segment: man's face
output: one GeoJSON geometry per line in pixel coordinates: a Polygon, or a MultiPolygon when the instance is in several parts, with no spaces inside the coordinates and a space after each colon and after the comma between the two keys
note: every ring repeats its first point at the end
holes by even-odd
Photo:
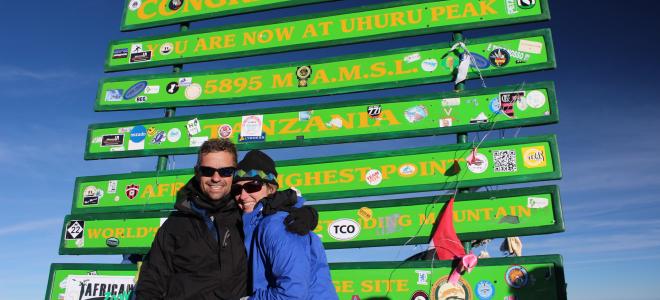
{"type": "Polygon", "coordinates": [[[235,193],[235,199],[238,205],[244,212],[249,213],[253,211],[257,203],[261,200],[269,195],[269,189],[266,185],[258,182],[252,181],[238,181],[235,185],[245,186],[240,191],[235,193]],[[257,191],[253,191],[254,188],[248,188],[249,185],[256,186],[259,184],[261,184],[261,188],[257,191]]]}
{"type": "MultiPolygon", "coordinates": [[[[219,172],[214,172],[213,176],[203,176],[198,171],[196,175],[198,177],[202,192],[212,200],[216,201],[221,199],[230,193],[233,176],[223,177],[220,176],[219,172]]],[[[231,153],[224,151],[220,152],[213,152],[202,155],[200,162],[200,167],[202,166],[217,169],[228,167],[236,167],[235,159],[231,153]]]]}

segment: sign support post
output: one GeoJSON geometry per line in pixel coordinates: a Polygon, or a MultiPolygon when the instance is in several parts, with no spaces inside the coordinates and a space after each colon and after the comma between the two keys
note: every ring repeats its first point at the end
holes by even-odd
{"type": "MultiPolygon", "coordinates": [[[[167,170],[169,155],[159,155],[158,158],[157,167],[157,171],[163,171],[167,170]]],[[[174,117],[176,112],[176,107],[170,107],[165,109],[165,118],[174,117]]],[[[190,25],[189,21],[185,23],[181,23],[180,28],[180,32],[185,32],[189,30],[190,25]]],[[[180,73],[183,68],[183,64],[178,64],[173,66],[173,73],[180,73]]]]}

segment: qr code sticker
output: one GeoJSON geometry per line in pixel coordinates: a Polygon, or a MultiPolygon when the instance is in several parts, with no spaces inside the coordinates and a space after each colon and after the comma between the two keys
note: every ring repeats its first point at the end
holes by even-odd
{"type": "Polygon", "coordinates": [[[493,152],[494,168],[494,172],[517,172],[516,154],[515,150],[497,150],[493,152]]]}

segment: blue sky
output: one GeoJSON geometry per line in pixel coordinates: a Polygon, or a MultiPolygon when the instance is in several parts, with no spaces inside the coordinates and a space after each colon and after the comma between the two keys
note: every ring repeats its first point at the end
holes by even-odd
{"type": "MultiPolygon", "coordinates": [[[[659,4],[637,4],[623,8],[611,1],[550,1],[552,18],[550,22],[467,31],[466,37],[473,38],[545,27],[552,28],[558,63],[557,70],[486,79],[489,86],[551,80],[557,84],[560,124],[535,128],[522,128],[518,136],[557,133],[564,178],[558,183],[561,189],[567,232],[559,234],[523,238],[525,255],[561,253],[564,257],[570,299],[658,299],[656,270],[660,267],[660,208],[657,195],[660,190],[660,142],[654,121],[660,114],[657,88],[659,63],[657,33],[659,4]]],[[[120,262],[119,256],[61,256],[57,254],[63,217],[69,213],[75,177],[80,176],[154,170],[156,158],[140,158],[98,161],[83,161],[86,129],[90,123],[158,117],[164,115],[162,110],[101,113],[92,112],[98,79],[119,75],[101,72],[107,44],[112,40],[177,31],[175,26],[128,33],[118,32],[123,1],[6,1],[0,34],[3,39],[0,64],[0,125],[0,201],[4,212],[0,222],[0,299],[40,299],[44,297],[50,263],[56,262],[120,262]]],[[[448,41],[450,34],[436,34],[421,37],[224,61],[186,65],[184,70],[209,70],[331,56],[448,41]]],[[[421,138],[296,149],[268,150],[276,160],[454,143],[455,136],[421,138]]],[[[448,83],[419,87],[345,95],[241,105],[178,109],[177,115],[377,97],[452,90],[448,83]]],[[[192,29],[322,11],[383,1],[338,1],[328,3],[193,23],[192,29]]],[[[396,260],[422,249],[390,247],[386,249],[362,249],[355,251],[329,251],[331,261],[367,259],[396,260]]],[[[173,159],[176,168],[192,167],[193,157],[178,156],[173,159]]],[[[170,66],[143,71],[122,72],[128,74],[171,72],[170,66]]],[[[513,137],[517,130],[491,133],[490,138],[513,137]]],[[[497,254],[498,240],[489,246],[490,254],[497,254]]],[[[471,81],[466,88],[479,88],[479,82],[471,81]]]]}

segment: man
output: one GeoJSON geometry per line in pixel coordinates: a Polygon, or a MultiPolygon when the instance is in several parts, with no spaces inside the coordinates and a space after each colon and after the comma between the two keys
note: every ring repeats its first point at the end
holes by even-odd
{"type": "MultiPolygon", "coordinates": [[[[141,268],[135,294],[137,299],[210,299],[235,300],[246,295],[248,278],[246,254],[244,246],[240,211],[230,194],[237,158],[236,147],[228,140],[224,139],[207,141],[200,147],[195,168],[195,176],[178,192],[174,211],[162,225],[157,233],[151,249],[141,268]]],[[[309,231],[317,225],[305,225],[309,231]]]]}
{"type": "MultiPolygon", "coordinates": [[[[285,224],[295,219],[295,215],[288,215],[284,212],[272,209],[273,203],[297,203],[301,205],[304,200],[296,195],[296,192],[290,189],[278,192],[277,174],[274,161],[261,151],[251,150],[239,164],[234,180],[232,191],[239,206],[243,211],[243,220],[245,236],[245,246],[248,252],[252,282],[252,294],[247,300],[267,300],[294,299],[337,300],[338,296],[332,283],[324,248],[319,238],[312,232],[307,232],[302,235],[294,234],[285,230],[285,224]]],[[[309,208],[304,206],[301,211],[309,208]]]]}

